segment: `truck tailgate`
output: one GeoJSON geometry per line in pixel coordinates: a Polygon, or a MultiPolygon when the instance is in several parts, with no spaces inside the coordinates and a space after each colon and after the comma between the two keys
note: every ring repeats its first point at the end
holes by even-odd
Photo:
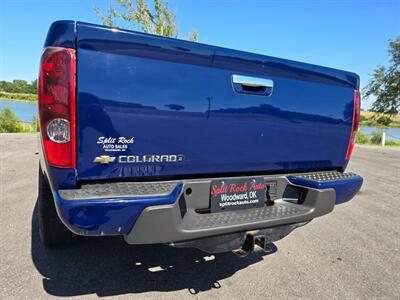
{"type": "Polygon", "coordinates": [[[91,25],[77,22],[77,171],[80,180],[114,178],[190,176],[195,175],[230,174],[283,171],[288,172],[304,170],[343,169],[347,163],[345,157],[352,125],[354,89],[358,88],[358,76],[349,72],[201,44],[91,25]],[[273,88],[265,94],[250,86],[241,91],[232,81],[232,75],[242,75],[273,82],[273,88]]]}

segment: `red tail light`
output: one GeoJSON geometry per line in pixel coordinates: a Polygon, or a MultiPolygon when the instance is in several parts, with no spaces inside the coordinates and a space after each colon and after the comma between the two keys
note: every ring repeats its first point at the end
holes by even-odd
{"type": "Polygon", "coordinates": [[[49,164],[53,166],[67,168],[75,168],[76,164],[75,118],[75,104],[76,100],[75,91],[75,80],[76,58],[74,49],[54,47],[48,47],[43,52],[41,60],[38,89],[40,126],[45,155],[49,164]]]}
{"type": "Polygon", "coordinates": [[[354,149],[356,138],[358,128],[360,119],[360,109],[361,101],[360,97],[359,90],[354,90],[354,108],[353,113],[352,128],[350,137],[348,147],[346,154],[346,160],[349,160],[351,156],[354,149]]]}

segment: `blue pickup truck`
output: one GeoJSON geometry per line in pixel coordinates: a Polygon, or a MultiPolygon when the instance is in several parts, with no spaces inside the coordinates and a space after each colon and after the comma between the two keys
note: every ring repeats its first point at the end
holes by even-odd
{"type": "Polygon", "coordinates": [[[270,244],[317,217],[330,213],[335,205],[351,200],[359,190],[363,181],[360,176],[345,171],[354,147],[360,112],[359,77],[351,72],[197,43],[74,21],[57,21],[50,26],[40,63],[39,86],[39,110],[41,134],[38,207],[40,236],[46,246],[67,245],[78,236],[122,236],[128,244],[166,244],[176,247],[195,247],[210,253],[233,251],[244,255],[256,248],[268,249],[270,244]]]}

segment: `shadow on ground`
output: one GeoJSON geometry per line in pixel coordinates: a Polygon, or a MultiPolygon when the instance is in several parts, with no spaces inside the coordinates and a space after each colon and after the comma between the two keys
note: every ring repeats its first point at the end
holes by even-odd
{"type": "Polygon", "coordinates": [[[189,293],[194,294],[212,289],[221,287],[219,281],[233,275],[238,271],[262,260],[266,254],[262,252],[253,253],[244,258],[240,258],[232,253],[216,254],[215,258],[199,250],[191,248],[183,249],[176,249],[172,247],[161,245],[137,246],[127,245],[121,237],[79,238],[77,243],[65,249],[47,249],[41,244],[38,231],[37,210],[36,205],[32,217],[32,234],[31,249],[34,265],[43,277],[43,287],[47,293],[57,296],[71,296],[93,294],[100,296],[107,296],[155,291],[173,291],[187,289],[189,293]]]}

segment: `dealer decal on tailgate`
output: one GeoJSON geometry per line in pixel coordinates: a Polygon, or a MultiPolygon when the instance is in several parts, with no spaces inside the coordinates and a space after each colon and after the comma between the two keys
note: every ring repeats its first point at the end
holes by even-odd
{"type": "Polygon", "coordinates": [[[225,211],[230,210],[244,209],[264,206],[265,202],[265,185],[264,178],[260,177],[255,178],[240,178],[217,180],[212,180],[210,190],[211,212],[225,211]]]}

